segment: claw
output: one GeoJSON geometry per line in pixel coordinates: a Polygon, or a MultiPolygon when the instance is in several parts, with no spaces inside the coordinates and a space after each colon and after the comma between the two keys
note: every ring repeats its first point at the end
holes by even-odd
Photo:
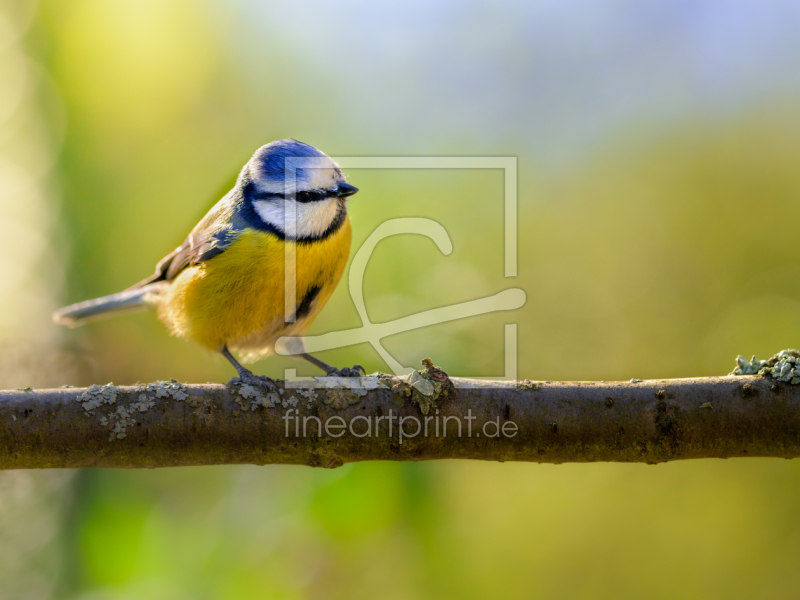
{"type": "Polygon", "coordinates": [[[352,367],[346,367],[339,369],[333,369],[328,372],[327,375],[333,377],[358,377],[365,376],[366,374],[364,367],[360,365],[355,365],[352,367]]]}
{"type": "Polygon", "coordinates": [[[241,384],[249,385],[260,390],[265,394],[274,392],[279,393],[279,388],[274,380],[266,376],[258,376],[250,372],[240,374],[239,380],[241,384]]]}
{"type": "MultiPolygon", "coordinates": [[[[281,393],[275,381],[268,377],[264,376],[257,376],[240,364],[233,356],[224,344],[219,351],[236,369],[239,376],[238,380],[242,384],[248,385],[260,390],[266,394],[272,392],[281,393]]],[[[238,378],[234,378],[230,381],[232,382],[238,378]]]]}

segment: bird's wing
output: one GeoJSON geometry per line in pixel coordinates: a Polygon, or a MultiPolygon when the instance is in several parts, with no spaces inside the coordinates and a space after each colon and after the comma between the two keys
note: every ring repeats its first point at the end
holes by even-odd
{"type": "Polygon", "coordinates": [[[160,281],[173,281],[181,271],[188,267],[210,259],[220,254],[236,239],[242,227],[233,217],[233,207],[226,196],[214,206],[197,225],[178,248],[166,256],[157,264],[155,274],[128,289],[134,289],[160,281]]]}

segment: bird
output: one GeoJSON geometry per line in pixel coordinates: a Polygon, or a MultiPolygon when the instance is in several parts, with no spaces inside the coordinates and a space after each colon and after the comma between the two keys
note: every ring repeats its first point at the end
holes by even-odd
{"type": "Polygon", "coordinates": [[[273,353],[276,340],[286,335],[300,345],[295,353],[324,371],[327,376],[356,377],[366,373],[361,365],[338,369],[305,352],[300,338],[328,301],[342,276],[349,255],[352,233],[347,207],[349,198],[359,190],[348,182],[339,164],[317,148],[293,139],[274,141],[257,149],[241,170],[232,189],[215,204],[176,249],[159,261],[153,275],[121,292],[65,307],[53,313],[53,321],[73,328],[97,318],[138,309],[152,309],[173,335],[185,338],[225,357],[236,369],[240,382],[265,390],[278,390],[274,379],[256,375],[233,356],[235,351],[243,362],[252,362],[273,353]],[[286,264],[295,280],[295,304],[285,302],[286,264]],[[287,176],[287,167],[294,168],[294,177],[287,176]],[[286,260],[288,249],[295,260],[286,260]]]}

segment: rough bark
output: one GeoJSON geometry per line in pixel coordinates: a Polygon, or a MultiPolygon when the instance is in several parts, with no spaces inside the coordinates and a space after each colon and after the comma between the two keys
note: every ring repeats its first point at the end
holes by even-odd
{"type": "Polygon", "coordinates": [[[0,391],[0,468],[124,467],[129,468],[224,464],[300,464],[333,468],[351,461],[457,459],[562,463],[605,461],[656,463],[679,459],[760,456],[792,458],[800,455],[800,388],[757,375],[634,382],[489,382],[441,377],[441,371],[434,396],[420,395],[405,382],[385,377],[380,388],[356,393],[336,388],[308,390],[286,389],[275,407],[262,406],[269,402],[238,386],[162,384],[121,388],[0,391]],[[353,427],[340,437],[319,434],[315,419],[306,419],[306,436],[302,435],[303,418],[315,416],[324,421],[337,416],[353,427]],[[398,439],[398,419],[392,419],[393,435],[389,437],[389,416],[405,417],[404,428],[409,435],[415,430],[414,417],[423,425],[427,409],[428,434],[398,439]],[[461,418],[462,433],[459,437],[455,419],[447,420],[447,437],[443,436],[442,420],[448,416],[461,418]],[[372,434],[362,438],[367,422],[371,418],[372,434]],[[502,431],[496,438],[492,435],[498,423],[502,431]]]}

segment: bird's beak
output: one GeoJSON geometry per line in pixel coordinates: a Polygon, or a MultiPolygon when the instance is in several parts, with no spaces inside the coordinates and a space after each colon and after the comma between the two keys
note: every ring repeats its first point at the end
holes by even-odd
{"type": "Polygon", "coordinates": [[[345,182],[337,184],[337,197],[345,197],[350,196],[358,192],[359,190],[358,188],[345,182]]]}

